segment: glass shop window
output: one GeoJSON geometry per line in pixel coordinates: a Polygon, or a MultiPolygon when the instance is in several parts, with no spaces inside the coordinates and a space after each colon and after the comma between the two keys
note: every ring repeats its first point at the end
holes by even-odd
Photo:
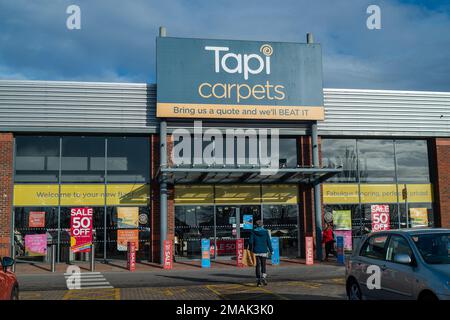
{"type": "Polygon", "coordinates": [[[46,182],[51,183],[58,183],[59,161],[59,137],[47,136],[17,136],[15,139],[16,146],[15,167],[15,182],[20,183],[46,182]]]}
{"type": "Polygon", "coordinates": [[[105,166],[105,138],[101,137],[88,137],[79,136],[75,137],[62,137],[62,183],[99,183],[104,182],[105,166]]]}
{"type": "Polygon", "coordinates": [[[430,183],[428,154],[428,148],[426,140],[395,140],[396,151],[398,183],[430,183]]]}
{"type": "Polygon", "coordinates": [[[57,243],[58,211],[58,207],[16,207],[14,210],[14,219],[15,223],[14,230],[14,249],[16,259],[40,262],[50,262],[51,256],[49,245],[52,243],[57,243]]]}
{"type": "Polygon", "coordinates": [[[359,171],[361,183],[395,182],[395,170],[394,147],[393,140],[384,140],[369,139],[365,140],[358,140],[359,164],[359,171]]]}
{"type": "Polygon", "coordinates": [[[108,137],[107,142],[107,166],[108,182],[112,183],[113,182],[144,183],[149,182],[150,166],[150,147],[148,137],[108,137]]]}
{"type": "Polygon", "coordinates": [[[357,164],[356,141],[355,139],[323,139],[321,147],[322,159],[322,165],[327,168],[336,168],[341,167],[343,168],[343,172],[329,179],[328,182],[357,182],[357,164]]]}

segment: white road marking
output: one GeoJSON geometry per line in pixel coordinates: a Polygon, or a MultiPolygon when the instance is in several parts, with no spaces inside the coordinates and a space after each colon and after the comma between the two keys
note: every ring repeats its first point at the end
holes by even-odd
{"type": "Polygon", "coordinates": [[[80,284],[79,288],[75,289],[68,287],[69,290],[86,289],[94,289],[113,288],[113,287],[100,272],[86,272],[77,274],[71,273],[65,273],[66,283],[69,279],[73,280],[74,276],[79,276],[79,284],[80,284]]]}

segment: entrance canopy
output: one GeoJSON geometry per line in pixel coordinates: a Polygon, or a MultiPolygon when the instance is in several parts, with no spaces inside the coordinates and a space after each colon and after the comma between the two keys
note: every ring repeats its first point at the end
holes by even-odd
{"type": "Polygon", "coordinates": [[[177,184],[197,184],[201,183],[216,184],[239,183],[244,183],[249,184],[253,183],[258,184],[288,183],[297,184],[318,184],[325,181],[338,173],[342,172],[343,168],[324,168],[308,167],[286,168],[280,168],[269,174],[262,172],[269,168],[220,167],[203,167],[199,166],[181,167],[175,167],[161,168],[160,172],[166,174],[166,182],[177,184]]]}

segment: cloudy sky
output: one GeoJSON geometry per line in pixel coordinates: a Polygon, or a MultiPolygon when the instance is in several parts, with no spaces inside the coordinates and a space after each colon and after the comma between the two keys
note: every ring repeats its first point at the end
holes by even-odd
{"type": "Polygon", "coordinates": [[[157,0],[0,0],[0,79],[27,79],[126,82],[155,82],[155,39],[160,25],[167,26],[168,36],[207,38],[304,42],[306,33],[312,32],[316,41],[323,45],[324,87],[450,91],[450,0],[309,0],[157,0]],[[71,3],[81,7],[81,30],[67,30],[66,25],[66,9],[71,3]],[[371,3],[381,7],[381,30],[369,30],[366,26],[367,15],[366,10],[371,3]]]}

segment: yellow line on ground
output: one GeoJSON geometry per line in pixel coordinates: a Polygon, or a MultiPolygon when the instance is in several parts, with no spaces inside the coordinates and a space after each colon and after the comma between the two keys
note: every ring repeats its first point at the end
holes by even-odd
{"type": "Polygon", "coordinates": [[[223,300],[227,300],[222,294],[213,288],[211,288],[215,285],[205,285],[205,287],[214,293],[219,297],[223,299],[223,300]]]}
{"type": "Polygon", "coordinates": [[[120,290],[119,288],[115,288],[114,291],[114,296],[115,300],[119,300],[121,299],[120,290]]]}

